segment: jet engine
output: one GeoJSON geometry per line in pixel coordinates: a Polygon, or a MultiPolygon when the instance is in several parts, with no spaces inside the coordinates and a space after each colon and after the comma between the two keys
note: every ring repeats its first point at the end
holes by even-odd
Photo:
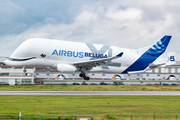
{"type": "Polygon", "coordinates": [[[58,64],[57,66],[57,70],[61,72],[75,72],[77,69],[75,66],[67,64],[58,64]]]}

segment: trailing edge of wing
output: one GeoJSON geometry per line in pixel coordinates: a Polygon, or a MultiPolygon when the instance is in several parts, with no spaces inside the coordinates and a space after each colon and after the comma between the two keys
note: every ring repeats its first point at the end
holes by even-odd
{"type": "Polygon", "coordinates": [[[121,53],[120,53],[117,55],[109,58],[99,59],[94,60],[84,61],[76,63],[71,64],[77,67],[77,68],[82,67],[86,67],[90,69],[93,67],[99,66],[103,64],[106,64],[107,61],[112,60],[117,58],[122,57],[123,53],[122,51],[121,53]]]}

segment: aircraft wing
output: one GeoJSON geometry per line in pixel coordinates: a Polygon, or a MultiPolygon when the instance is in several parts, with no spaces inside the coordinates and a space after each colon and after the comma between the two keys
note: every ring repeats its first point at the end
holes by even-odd
{"type": "Polygon", "coordinates": [[[108,58],[100,59],[85,61],[71,64],[77,67],[78,68],[84,67],[89,69],[89,70],[93,68],[94,67],[102,65],[102,64],[106,64],[107,61],[115,59],[121,57],[123,54],[123,52],[119,53],[118,55],[108,58]]]}

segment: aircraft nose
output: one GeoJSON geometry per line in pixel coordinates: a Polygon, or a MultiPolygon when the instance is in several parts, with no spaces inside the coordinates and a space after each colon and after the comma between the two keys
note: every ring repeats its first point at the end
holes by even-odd
{"type": "Polygon", "coordinates": [[[4,65],[5,64],[9,66],[15,66],[13,67],[18,66],[24,66],[22,65],[16,61],[12,61],[11,59],[8,59],[4,61],[4,65]]]}
{"type": "Polygon", "coordinates": [[[6,60],[2,62],[5,64],[8,65],[8,60],[6,60]]]}
{"type": "Polygon", "coordinates": [[[7,59],[7,60],[4,61],[4,65],[5,64],[9,66],[14,66],[14,63],[11,61],[7,59]]]}

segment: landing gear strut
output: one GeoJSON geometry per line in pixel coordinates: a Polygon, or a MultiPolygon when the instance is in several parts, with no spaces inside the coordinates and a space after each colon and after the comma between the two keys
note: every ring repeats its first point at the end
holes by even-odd
{"type": "Polygon", "coordinates": [[[79,75],[79,77],[83,77],[84,80],[89,80],[90,78],[89,77],[84,74],[86,73],[81,72],[79,75]]]}

